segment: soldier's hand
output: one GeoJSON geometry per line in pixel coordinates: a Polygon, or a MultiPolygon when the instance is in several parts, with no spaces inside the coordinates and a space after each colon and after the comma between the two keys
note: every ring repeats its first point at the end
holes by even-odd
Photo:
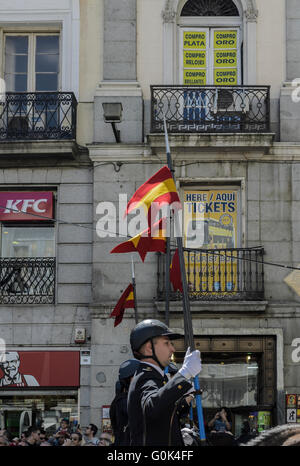
{"type": "Polygon", "coordinates": [[[179,373],[185,377],[185,378],[189,379],[194,377],[200,373],[202,369],[200,354],[200,350],[196,350],[192,352],[190,352],[190,348],[188,348],[181,369],[179,369],[179,373]]]}

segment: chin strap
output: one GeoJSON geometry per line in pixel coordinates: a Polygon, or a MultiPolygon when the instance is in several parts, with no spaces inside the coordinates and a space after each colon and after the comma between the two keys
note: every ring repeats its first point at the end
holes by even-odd
{"type": "Polygon", "coordinates": [[[152,355],[150,356],[145,356],[141,354],[138,352],[134,352],[134,354],[136,354],[137,359],[141,360],[146,359],[152,359],[156,361],[161,369],[162,370],[164,371],[165,367],[161,364],[156,355],[154,347],[153,340],[151,339],[152,355]]]}

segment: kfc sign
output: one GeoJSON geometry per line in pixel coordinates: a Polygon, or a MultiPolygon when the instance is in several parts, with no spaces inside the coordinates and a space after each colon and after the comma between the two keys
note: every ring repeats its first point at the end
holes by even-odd
{"type": "Polygon", "coordinates": [[[32,220],[41,221],[53,218],[53,192],[0,192],[0,221],[21,221],[32,220]]]}

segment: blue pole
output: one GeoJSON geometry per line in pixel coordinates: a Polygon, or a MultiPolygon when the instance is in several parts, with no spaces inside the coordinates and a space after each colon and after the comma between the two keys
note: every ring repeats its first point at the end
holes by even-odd
{"type": "MultiPolygon", "coordinates": [[[[199,433],[200,439],[201,441],[205,441],[206,439],[204,423],[203,414],[202,404],[201,395],[197,393],[196,398],[196,403],[197,413],[199,428],[199,433]]],[[[200,387],[199,381],[198,377],[194,377],[194,386],[196,391],[199,391],[200,387]]]]}

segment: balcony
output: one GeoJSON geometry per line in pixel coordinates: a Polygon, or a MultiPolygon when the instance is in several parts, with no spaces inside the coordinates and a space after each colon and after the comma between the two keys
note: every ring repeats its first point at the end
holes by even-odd
{"type": "MultiPolygon", "coordinates": [[[[184,248],[184,254],[187,280],[189,293],[189,297],[191,301],[218,301],[222,300],[237,301],[259,301],[264,299],[264,271],[263,258],[264,250],[261,246],[256,248],[201,249],[192,249],[184,248]]],[[[157,301],[165,301],[165,255],[158,253],[157,286],[157,301]]],[[[171,291],[170,296],[170,301],[177,301],[183,299],[180,292],[171,291]]],[[[171,249],[171,254],[175,251],[171,249]]]]}
{"type": "Polygon", "coordinates": [[[174,86],[160,85],[151,87],[151,133],[164,133],[164,115],[166,120],[168,132],[173,133],[270,133],[270,86],[174,86]]]}
{"type": "Polygon", "coordinates": [[[10,141],[11,142],[23,140],[31,141],[50,140],[75,140],[76,136],[76,114],[77,100],[72,92],[43,92],[19,93],[7,92],[4,99],[0,101],[0,142],[10,141]]]}
{"type": "Polygon", "coordinates": [[[54,257],[39,258],[41,257],[27,258],[0,258],[0,304],[53,304],[55,301],[55,279],[56,261],[54,257]]]}

